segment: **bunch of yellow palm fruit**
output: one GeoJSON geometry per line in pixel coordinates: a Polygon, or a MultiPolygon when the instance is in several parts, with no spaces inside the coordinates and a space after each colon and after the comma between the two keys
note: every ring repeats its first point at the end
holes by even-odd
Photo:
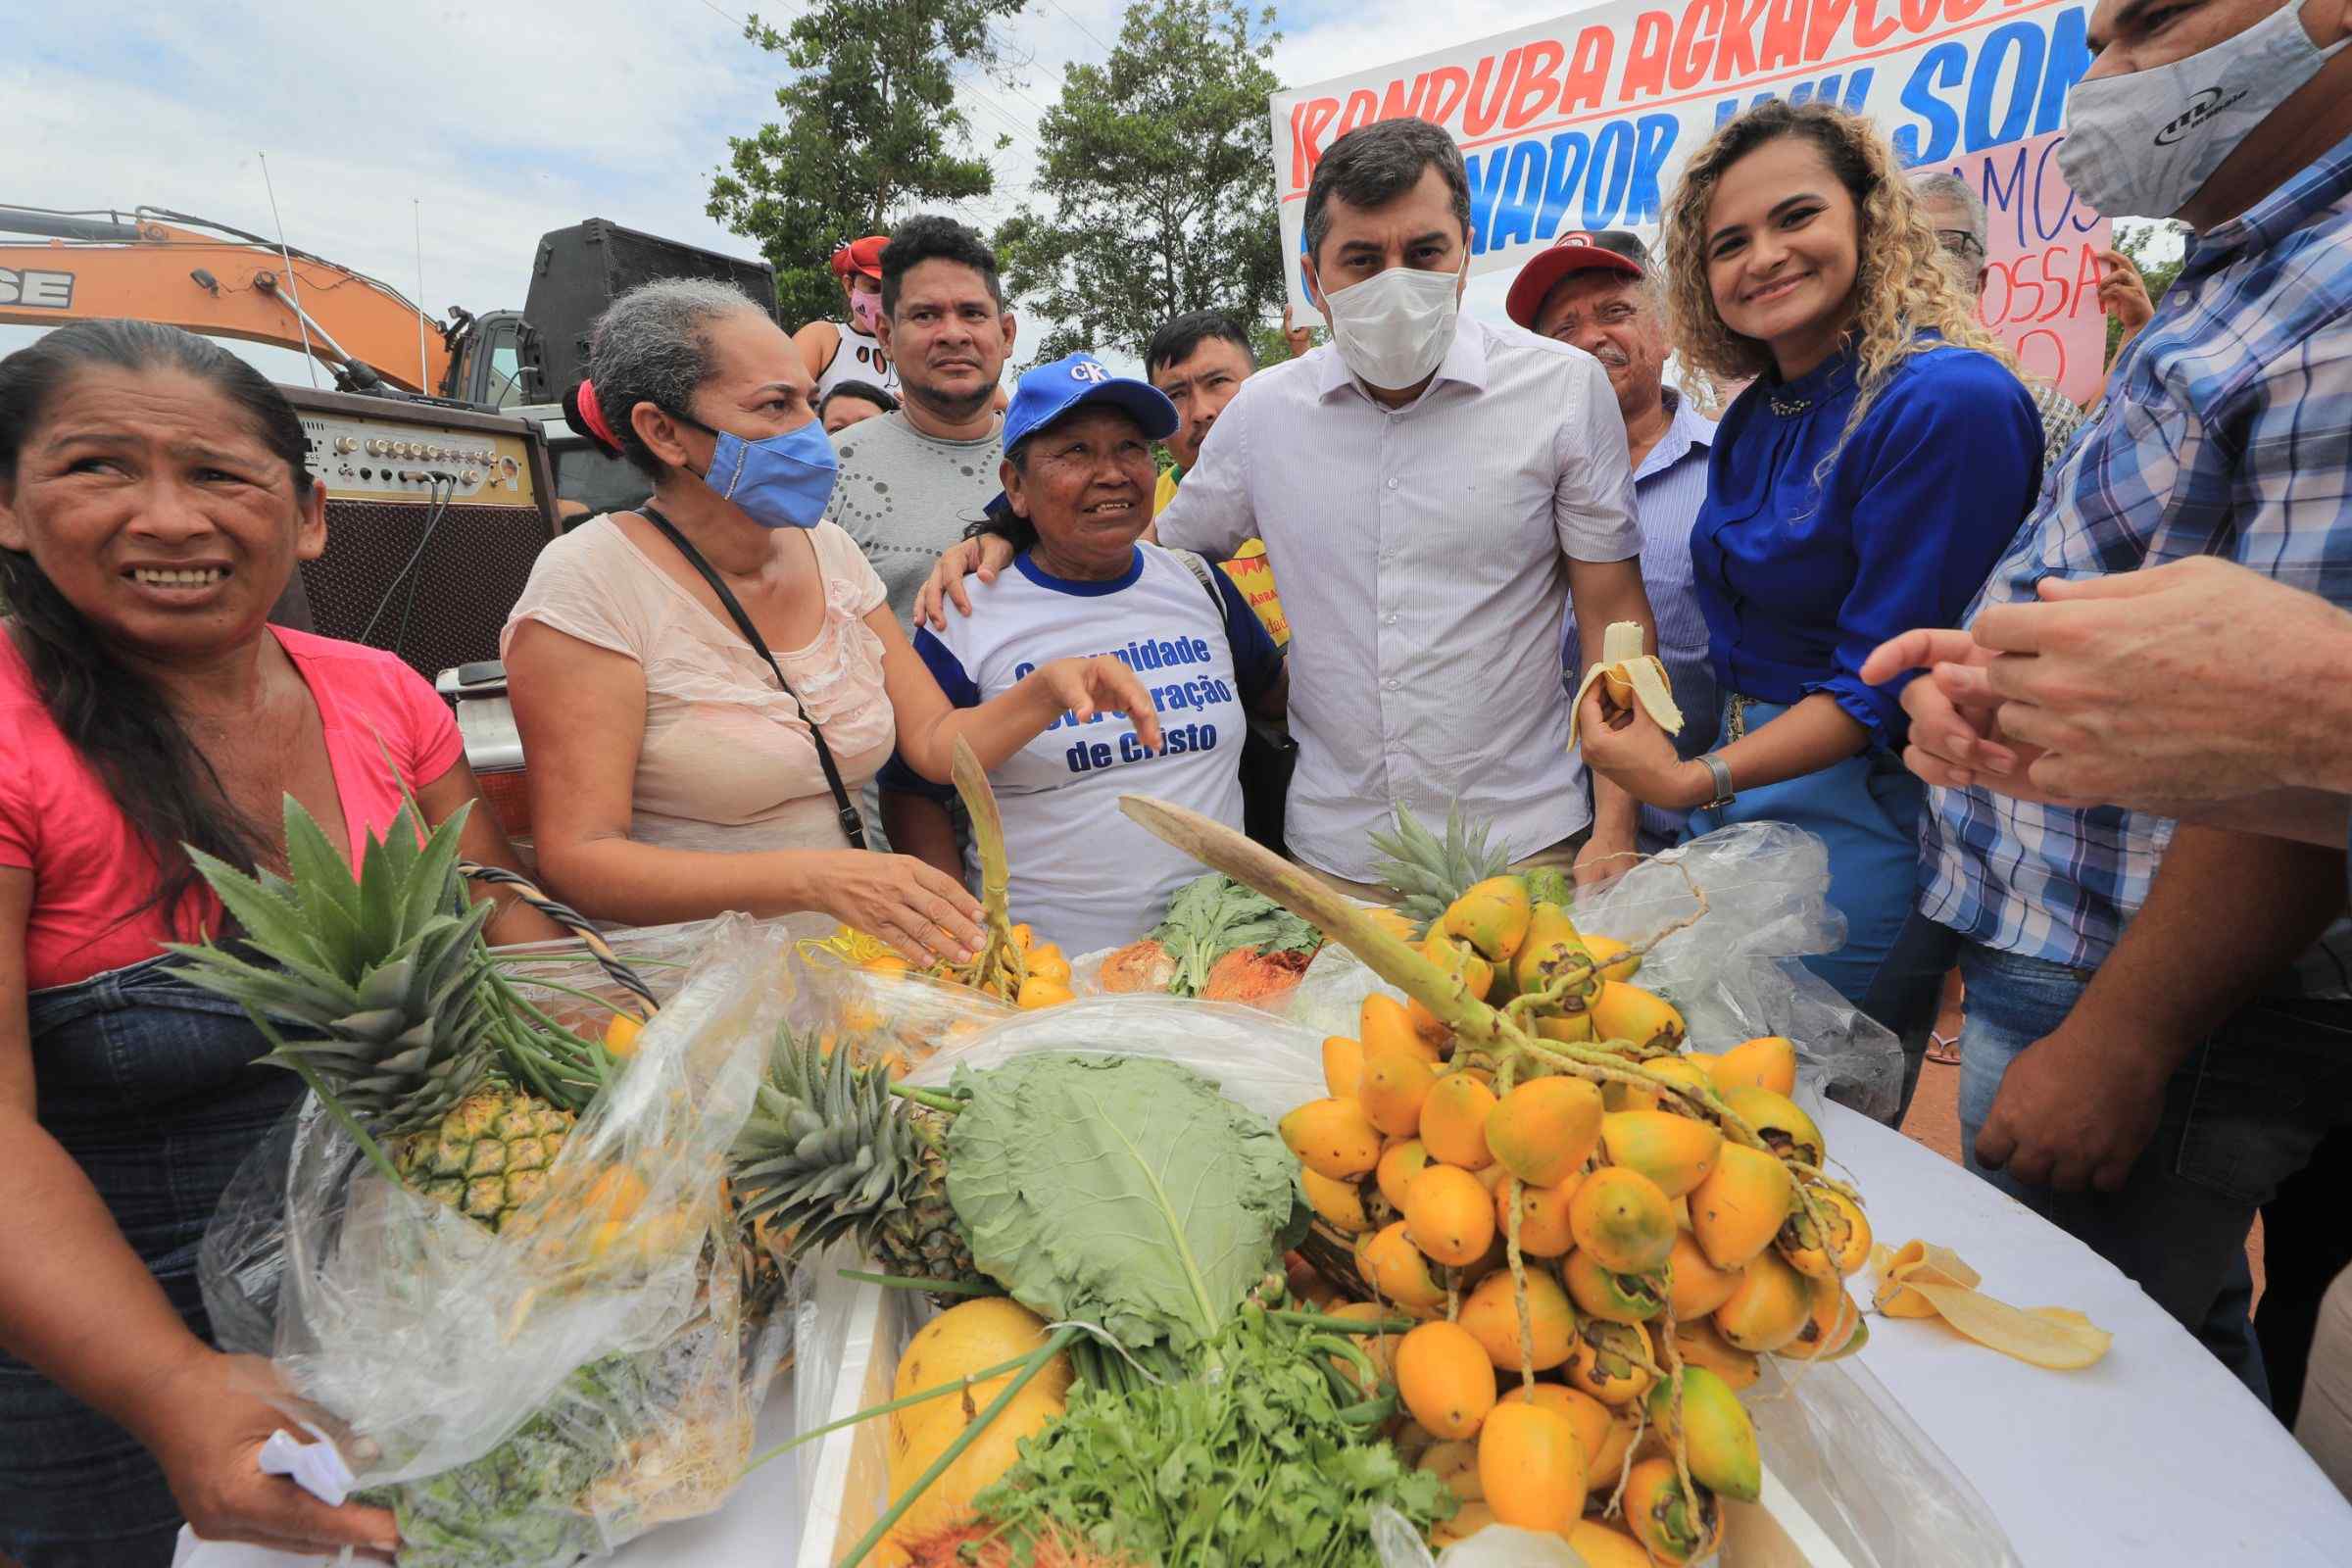
{"type": "Polygon", "coordinates": [[[1506,875],[1471,886],[1417,944],[1426,988],[1405,1004],[1382,993],[1364,1000],[1357,1035],[1324,1042],[1325,1098],[1298,1107],[1280,1124],[1318,1218],[1318,1263],[1368,1300],[1332,1309],[1423,1320],[1385,1347],[1411,1422],[1400,1440],[1448,1479],[1464,1505],[1438,1544],[1494,1521],[1562,1534],[1592,1564],[1688,1563],[1707,1557],[1721,1542],[1719,1496],[1753,1501],[1761,1490],[1759,1446],[1737,1393],[1757,1381],[1762,1354],[1820,1360],[1849,1353],[1863,1342],[1861,1313],[1842,1283],[1869,1258],[1872,1234],[1855,1193],[1825,1175],[1822,1132],[1793,1100],[1797,1053],[1787,1038],[1754,1038],[1717,1055],[1688,1052],[1686,1019],[1666,999],[1634,983],[1645,946],[1579,932],[1566,911],[1506,875]]]}

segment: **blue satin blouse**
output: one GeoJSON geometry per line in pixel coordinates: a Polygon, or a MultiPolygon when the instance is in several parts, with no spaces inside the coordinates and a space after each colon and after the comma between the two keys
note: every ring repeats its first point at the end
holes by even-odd
{"type": "Polygon", "coordinates": [[[2035,500],[2041,480],[2042,431],[2033,397],[2016,375],[1986,354],[1939,344],[1910,356],[1882,389],[1823,478],[1816,467],[1837,447],[1855,400],[1856,357],[1843,352],[1795,381],[1783,383],[1769,372],[1740,393],[1723,418],[1710,456],[1709,492],[1691,535],[1696,594],[1709,628],[1712,659],[1721,689],[1782,705],[1824,690],[1869,731],[1873,747],[1900,748],[1908,728],[1898,702],[1903,680],[1873,688],[1859,680],[1860,664],[1880,642],[1912,628],[1956,626],[2035,500]]]}

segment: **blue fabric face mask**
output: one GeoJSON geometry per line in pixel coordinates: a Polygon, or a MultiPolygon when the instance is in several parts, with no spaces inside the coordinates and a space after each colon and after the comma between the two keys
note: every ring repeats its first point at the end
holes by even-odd
{"type": "Polygon", "coordinates": [[[700,477],[723,499],[731,501],[764,528],[812,528],[822,519],[838,475],[838,459],[819,422],[813,420],[789,431],[757,442],[687,419],[714,435],[717,441],[709,470],[700,477]]]}

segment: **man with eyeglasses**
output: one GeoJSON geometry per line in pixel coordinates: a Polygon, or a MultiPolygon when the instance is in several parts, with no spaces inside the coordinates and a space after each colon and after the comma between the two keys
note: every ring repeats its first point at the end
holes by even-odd
{"type": "MultiPolygon", "coordinates": [[[[1919,178],[1914,191],[1948,260],[1951,273],[1974,301],[1981,294],[1988,264],[1989,216],[1981,197],[1963,177],[1941,172],[1919,178]]],[[[2027,374],[2023,378],[2042,418],[2045,441],[2044,474],[2054,473],[2059,460],[2085,419],[2084,411],[2055,385],[2027,374]]]]}
{"type": "MultiPolygon", "coordinates": [[[[1506,297],[1505,312],[1515,323],[1593,355],[1606,372],[1626,426],[1634,477],[1636,520],[1642,536],[1641,570],[1657,625],[1658,645],[1686,721],[1676,749],[1685,760],[1702,756],[1715,744],[1718,709],[1706,622],[1695,598],[1690,538],[1707,491],[1708,460],[1716,426],[1662,379],[1668,351],[1663,311],[1644,243],[1630,230],[1569,231],[1522,267],[1506,297]]],[[[1642,853],[1655,853],[1678,841],[1687,812],[1640,807],[1636,840],[1642,853]]],[[[1566,618],[1562,650],[1564,679],[1572,692],[1582,679],[1582,651],[1574,607],[1566,618]]]]}

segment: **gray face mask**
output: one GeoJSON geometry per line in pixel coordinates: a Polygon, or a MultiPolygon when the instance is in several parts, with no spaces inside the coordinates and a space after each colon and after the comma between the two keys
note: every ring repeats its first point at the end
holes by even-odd
{"type": "Polygon", "coordinates": [[[2230,153],[2352,39],[2322,49],[2314,43],[2300,22],[2301,3],[2290,3],[2245,30],[2177,62],[2128,74],[2081,81],[2070,92],[2067,105],[2068,134],[2057,159],[2074,191],[2098,212],[2111,217],[2170,218],[2189,202],[2230,153]]]}

